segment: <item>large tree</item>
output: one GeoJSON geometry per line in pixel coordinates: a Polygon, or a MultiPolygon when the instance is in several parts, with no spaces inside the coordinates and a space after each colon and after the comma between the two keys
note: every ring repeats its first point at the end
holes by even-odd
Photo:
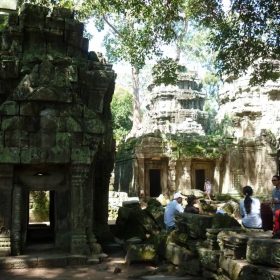
{"type": "Polygon", "coordinates": [[[280,38],[280,5],[279,0],[232,0],[228,7],[223,6],[224,1],[216,0],[197,1],[187,0],[188,9],[193,17],[203,25],[212,28],[210,39],[212,49],[217,52],[216,65],[220,73],[232,78],[237,78],[246,73],[250,74],[251,78],[250,80],[251,84],[261,84],[270,79],[275,80],[279,78],[280,38]]]}

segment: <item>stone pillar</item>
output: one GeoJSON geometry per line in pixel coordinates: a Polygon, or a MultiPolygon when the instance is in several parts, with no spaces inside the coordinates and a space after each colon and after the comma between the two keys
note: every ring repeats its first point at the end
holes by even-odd
{"type": "Polygon", "coordinates": [[[172,160],[168,162],[168,184],[169,196],[171,199],[173,195],[176,191],[176,161],[172,160]]]}
{"type": "MultiPolygon", "coordinates": [[[[0,256],[6,256],[11,254],[11,242],[12,220],[12,215],[11,211],[12,207],[12,198],[13,176],[13,164],[0,164],[0,189],[1,193],[0,198],[0,256]]],[[[15,251],[17,256],[19,251],[20,245],[20,235],[18,235],[17,241],[19,242],[17,244],[19,249],[15,251]]],[[[18,233],[20,232],[20,221],[17,220],[19,228],[18,233]]],[[[18,203],[20,208],[21,202],[19,197],[18,203]]],[[[20,220],[20,215],[19,218],[20,220]]]]}
{"type": "Polygon", "coordinates": [[[11,245],[12,243],[11,249],[11,253],[14,257],[21,254],[21,226],[22,206],[22,186],[16,185],[15,184],[13,191],[12,213],[12,222],[11,241],[11,245]]]}
{"type": "Polygon", "coordinates": [[[148,187],[148,185],[145,180],[145,162],[144,158],[138,158],[138,179],[139,193],[145,197],[148,196],[149,198],[150,194],[150,191],[148,187]]]}
{"type": "Polygon", "coordinates": [[[184,183],[183,188],[179,189],[182,190],[180,191],[184,193],[185,190],[191,189],[191,160],[186,160],[188,161],[183,161],[182,164],[183,174],[182,174],[184,181],[184,183]]]}
{"type": "Polygon", "coordinates": [[[219,159],[216,159],[215,163],[214,178],[212,186],[212,191],[213,195],[215,193],[220,193],[222,190],[219,189],[220,183],[220,177],[221,167],[221,163],[222,159],[221,158],[217,158],[219,159]]]}
{"type": "Polygon", "coordinates": [[[90,255],[90,249],[87,243],[87,236],[92,226],[89,221],[92,220],[92,216],[93,210],[88,208],[88,207],[92,208],[88,202],[88,200],[93,199],[92,192],[88,193],[91,188],[88,187],[89,165],[81,164],[71,165],[71,253],[74,254],[90,255]]]}

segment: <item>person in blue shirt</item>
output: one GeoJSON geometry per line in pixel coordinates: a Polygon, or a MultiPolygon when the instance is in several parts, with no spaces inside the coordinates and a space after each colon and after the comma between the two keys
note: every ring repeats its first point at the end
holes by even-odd
{"type": "Polygon", "coordinates": [[[184,210],[181,204],[182,204],[182,199],[186,197],[184,196],[179,193],[175,193],[173,199],[170,203],[167,204],[164,215],[164,221],[165,225],[168,230],[174,230],[175,228],[174,217],[176,212],[184,212],[184,210]]]}
{"type": "Polygon", "coordinates": [[[274,215],[276,211],[280,209],[280,176],[276,175],[275,174],[272,178],[272,183],[275,187],[275,188],[272,192],[272,204],[274,205],[273,210],[274,215]]]}
{"type": "Polygon", "coordinates": [[[242,225],[247,228],[262,228],[261,209],[261,204],[259,199],[252,197],[253,193],[253,191],[251,187],[246,185],[243,189],[243,194],[245,195],[245,199],[241,201],[240,202],[240,213],[242,217],[242,225]]]}

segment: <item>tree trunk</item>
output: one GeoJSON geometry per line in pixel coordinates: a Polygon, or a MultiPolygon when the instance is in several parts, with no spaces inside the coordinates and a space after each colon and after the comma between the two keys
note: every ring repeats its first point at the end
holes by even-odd
{"type": "Polygon", "coordinates": [[[139,136],[137,134],[138,129],[140,129],[141,119],[140,105],[139,96],[139,71],[136,67],[132,65],[132,75],[133,95],[133,124],[132,128],[130,132],[127,136],[127,138],[131,137],[135,137],[139,136]]]}

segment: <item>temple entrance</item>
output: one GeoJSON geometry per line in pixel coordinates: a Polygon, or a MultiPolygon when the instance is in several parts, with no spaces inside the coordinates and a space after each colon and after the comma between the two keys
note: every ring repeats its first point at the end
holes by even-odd
{"type": "Polygon", "coordinates": [[[150,197],[157,197],[162,193],[161,182],[161,170],[159,169],[150,169],[149,171],[150,189],[150,197]]]}
{"type": "Polygon", "coordinates": [[[205,170],[203,169],[199,169],[195,170],[195,181],[196,183],[195,188],[200,190],[204,191],[205,174],[205,170]]]}
{"type": "Polygon", "coordinates": [[[54,216],[54,191],[46,191],[38,190],[36,191],[29,191],[27,196],[28,201],[27,206],[28,204],[27,219],[28,223],[27,228],[26,242],[27,246],[34,243],[55,243],[54,224],[55,221],[54,216]]]}

